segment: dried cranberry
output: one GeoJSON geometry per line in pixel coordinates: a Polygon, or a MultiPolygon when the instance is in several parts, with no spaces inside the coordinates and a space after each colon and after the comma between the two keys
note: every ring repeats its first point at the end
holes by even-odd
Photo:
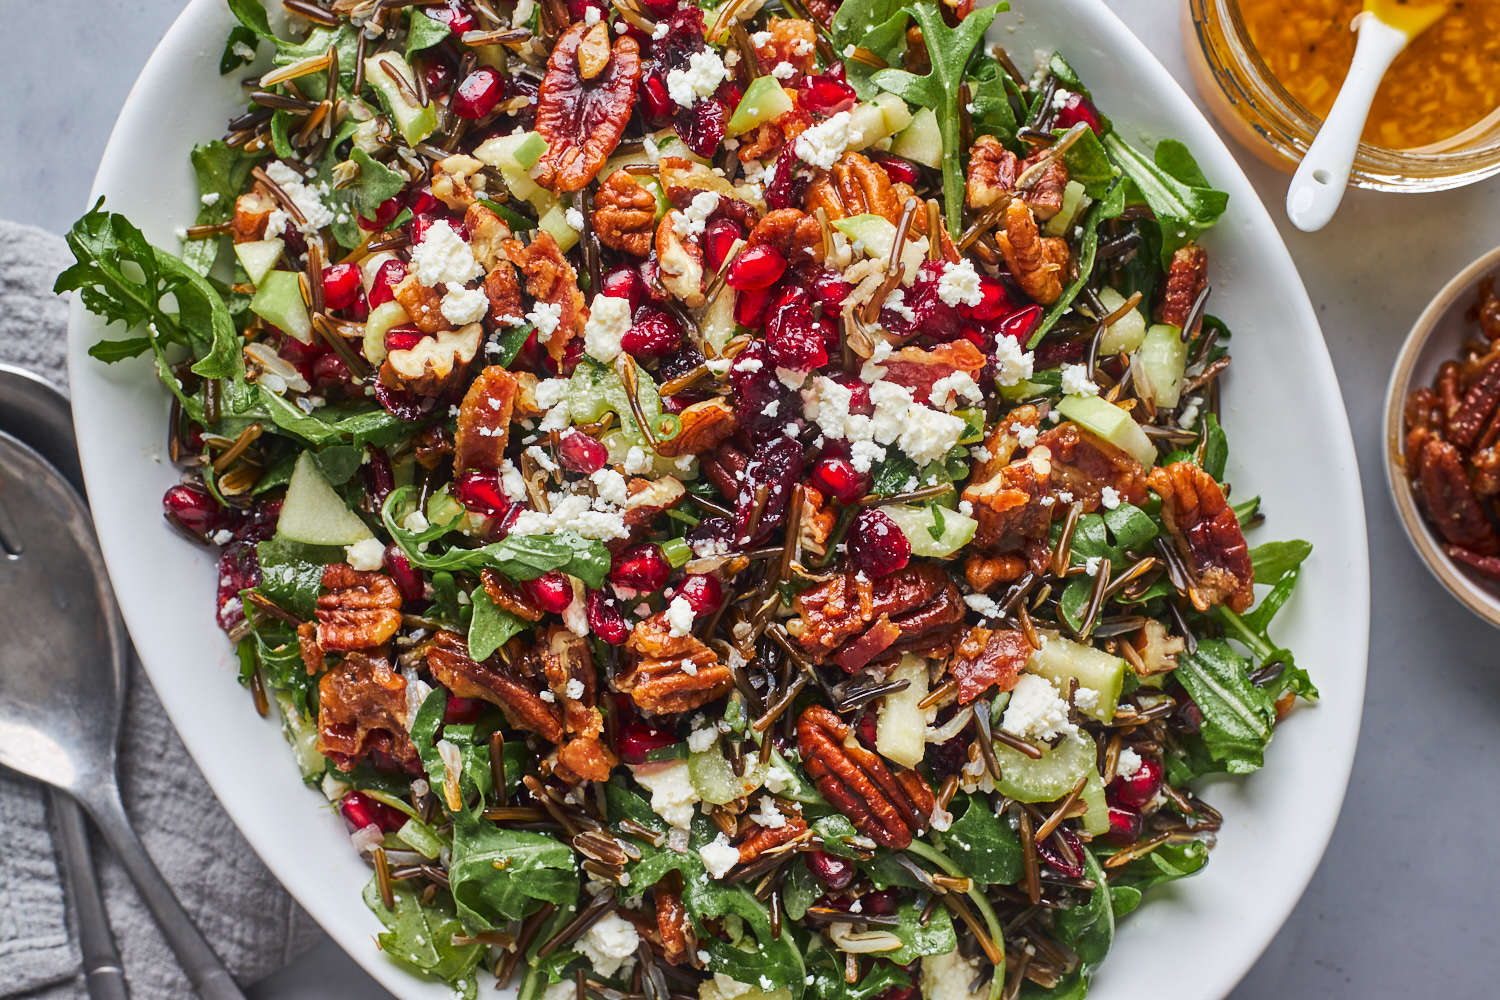
{"type": "Polygon", "coordinates": [[[480,66],[470,73],[456,88],[450,101],[450,108],[459,118],[474,119],[483,118],[492,112],[503,96],[504,88],[500,74],[490,66],[480,66]]]}
{"type": "Polygon", "coordinates": [[[961,322],[957,309],[943,301],[937,291],[944,267],[943,262],[927,261],[922,264],[914,283],[902,292],[902,311],[897,311],[889,301],[881,310],[881,322],[889,330],[903,336],[924,335],[942,342],[950,341],[960,334],[961,322]]]}
{"type": "Polygon", "coordinates": [[[631,327],[621,338],[621,348],[633,356],[660,357],[676,349],[682,341],[683,333],[682,327],[672,315],[654,307],[647,306],[641,309],[631,327]]]}
{"type": "Polygon", "coordinates": [[[726,553],[731,549],[735,532],[732,520],[725,517],[709,517],[702,520],[690,530],[685,537],[690,546],[697,555],[711,552],[726,553]]]}
{"type": "Polygon", "coordinates": [[[878,740],[877,716],[874,708],[867,708],[857,721],[855,725],[855,737],[869,752],[875,752],[878,740]]]}
{"type": "Polygon", "coordinates": [[[531,602],[544,612],[560,614],[571,605],[574,595],[571,583],[564,574],[556,570],[552,570],[535,579],[524,581],[520,584],[522,590],[531,602]]]}
{"type": "Polygon", "coordinates": [[[827,118],[853,107],[857,99],[856,91],[846,82],[843,64],[836,62],[827,74],[806,76],[798,89],[798,105],[818,118],[827,118]]]}
{"type": "Polygon", "coordinates": [[[918,184],[921,179],[921,172],[917,165],[908,160],[892,155],[881,155],[876,160],[892,183],[902,183],[914,186],[918,184]]]}
{"type": "Polygon", "coordinates": [[[735,301],[735,320],[737,324],[752,329],[758,329],[764,325],[765,317],[775,293],[774,288],[737,293],[735,301]]]}
{"type": "Polygon", "coordinates": [[[911,544],[894,520],[877,508],[866,508],[856,518],[849,534],[849,551],[856,567],[872,578],[880,578],[905,567],[911,558],[911,544]]]}
{"type": "Polygon", "coordinates": [[[982,274],[979,279],[981,301],[976,305],[961,304],[958,308],[960,315],[967,319],[988,322],[999,318],[1014,310],[1008,295],[1001,281],[982,274]]]}
{"type": "Polygon", "coordinates": [[[307,252],[307,246],[305,238],[294,222],[288,221],[284,227],[281,236],[287,249],[293,257],[299,257],[307,252]]]}
{"type": "Polygon", "coordinates": [[[602,590],[591,590],[588,594],[586,608],[587,621],[591,630],[603,641],[611,645],[620,645],[625,642],[630,630],[616,600],[607,596],[602,590]]]}
{"type": "Polygon", "coordinates": [[[462,0],[445,0],[439,4],[428,6],[423,10],[427,17],[447,25],[454,36],[478,29],[478,22],[475,15],[462,0]]]}
{"type": "Polygon", "coordinates": [[[859,473],[847,458],[833,456],[820,459],[811,472],[810,481],[815,488],[842,504],[849,505],[865,496],[871,485],[871,477],[866,473],[859,473]]]}
{"type": "Polygon", "coordinates": [[[883,891],[869,892],[860,897],[861,907],[861,912],[874,915],[889,916],[897,913],[898,900],[895,891],[888,889],[883,891]]]}
{"type": "Polygon", "coordinates": [[[590,475],[604,467],[608,460],[608,449],[598,440],[573,428],[568,428],[559,437],[557,451],[558,462],[565,467],[577,472],[590,475]]]}
{"type": "Polygon", "coordinates": [[[366,218],[362,213],[356,218],[360,229],[367,231],[383,231],[400,212],[402,207],[399,197],[393,197],[381,203],[376,207],[374,220],[366,218]]]}
{"type": "Polygon", "coordinates": [[[736,545],[743,547],[753,545],[768,537],[784,521],[792,493],[801,476],[803,461],[802,446],[795,440],[781,434],[757,444],[746,467],[736,505],[736,545]],[[764,504],[757,504],[756,495],[764,487],[764,504]],[[758,509],[759,515],[752,528],[751,522],[758,509]]]}
{"type": "Polygon", "coordinates": [[[563,356],[558,362],[556,367],[558,374],[565,377],[570,376],[584,356],[585,350],[585,341],[579,337],[569,341],[564,348],[563,356]]]}
{"type": "Polygon", "coordinates": [[[678,742],[676,736],[669,730],[662,729],[644,721],[638,720],[626,723],[619,728],[616,738],[615,749],[618,756],[626,764],[638,765],[647,763],[651,751],[672,746],[678,742]]]}
{"type": "Polygon", "coordinates": [[[491,470],[471,470],[460,475],[454,482],[453,495],[468,510],[490,517],[505,517],[513,505],[501,486],[500,472],[491,470]]]}
{"type": "Polygon", "coordinates": [[[368,294],[368,302],[372,309],[394,299],[393,290],[406,276],[407,268],[405,263],[395,258],[382,263],[377,270],[368,294]]]}
{"type": "Polygon", "coordinates": [[[1088,340],[1085,338],[1074,342],[1052,342],[1040,344],[1034,352],[1034,368],[1039,371],[1065,364],[1082,362],[1087,348],[1088,340]]]}
{"type": "Polygon", "coordinates": [[[658,23],[659,38],[654,38],[651,50],[653,60],[663,76],[672,69],[688,69],[692,55],[705,50],[705,22],[703,11],[695,5],[688,5],[680,9],[677,0],[653,0],[645,5],[653,11],[653,17],[658,23]]]}
{"type": "Polygon", "coordinates": [[[244,621],[244,611],[240,596],[241,591],[258,586],[262,579],[255,545],[248,542],[236,540],[224,548],[220,555],[217,566],[218,576],[216,613],[217,623],[226,632],[230,632],[244,621]]]}
{"type": "Polygon", "coordinates": [[[749,291],[767,288],[779,280],[787,269],[787,260],[776,248],[768,243],[763,243],[742,251],[729,266],[725,279],[726,284],[737,291],[749,291]]]}
{"type": "Polygon", "coordinates": [[[609,579],[615,585],[641,592],[651,592],[661,589],[667,582],[671,569],[659,546],[653,543],[645,543],[624,550],[614,557],[609,579]]]}
{"type": "Polygon", "coordinates": [[[1202,730],[1203,716],[1201,710],[1194,700],[1180,686],[1173,692],[1178,703],[1177,707],[1169,718],[1169,725],[1174,731],[1189,734],[1197,734],[1202,730]]]}
{"type": "Polygon", "coordinates": [[[839,892],[847,888],[852,882],[858,871],[851,861],[819,850],[803,852],[804,861],[809,872],[824,886],[831,891],[839,892]]]}
{"type": "Polygon", "coordinates": [[[282,498],[278,496],[273,498],[262,498],[254,501],[248,510],[241,513],[232,530],[236,540],[251,542],[267,541],[275,535],[282,505],[282,498]]]}
{"type": "Polygon", "coordinates": [[[606,273],[601,280],[600,294],[609,297],[626,299],[629,303],[632,315],[640,306],[646,292],[645,284],[637,267],[629,265],[622,265],[606,273]]]}
{"type": "Polygon", "coordinates": [[[730,369],[729,377],[737,422],[752,438],[759,439],[781,435],[783,427],[794,416],[791,393],[776,376],[767,346],[761,341],[752,341],[736,358],[730,369]]]}
{"type": "Polygon", "coordinates": [[[804,189],[814,176],[813,170],[802,163],[795,152],[793,143],[786,143],[778,157],[771,180],[765,191],[765,200],[770,209],[798,208],[802,206],[804,189]]]}
{"type": "Polygon", "coordinates": [[[710,221],[706,227],[702,239],[706,265],[710,271],[715,273],[719,271],[735,241],[743,238],[743,229],[731,219],[721,217],[710,221]]]}
{"type": "Polygon", "coordinates": [[[567,7],[571,21],[575,23],[586,19],[587,13],[591,9],[597,12],[600,18],[608,15],[609,11],[606,5],[600,3],[596,0],[568,0],[567,7]]]}
{"type": "Polygon", "coordinates": [[[687,374],[705,363],[704,354],[689,340],[683,342],[678,348],[662,357],[657,370],[658,380],[663,383],[687,374]]]}
{"type": "Polygon", "coordinates": [[[820,304],[826,313],[838,313],[844,300],[852,290],[852,286],[845,282],[838,272],[825,271],[812,281],[810,288],[813,299],[820,304]]]}
{"type": "Polygon", "coordinates": [[[723,596],[722,586],[717,578],[704,574],[697,574],[686,577],[677,593],[687,601],[696,616],[703,616],[709,614],[718,608],[723,596]]]}
{"type": "Polygon", "coordinates": [[[783,290],[773,304],[767,321],[766,340],[773,365],[804,373],[828,364],[825,326],[833,326],[833,320],[828,316],[814,317],[812,313],[812,301],[807,289],[798,284],[783,290]]]}
{"type": "Polygon", "coordinates": [[[968,763],[967,751],[970,742],[967,737],[960,735],[940,744],[928,744],[926,756],[926,760],[935,775],[941,778],[959,774],[968,763]]]}
{"type": "Polygon", "coordinates": [[[672,122],[678,109],[670,96],[663,74],[653,71],[642,80],[639,91],[641,99],[640,106],[643,117],[650,128],[655,129],[663,128],[672,122]]]}
{"type": "Polygon", "coordinates": [[[1096,106],[1088,99],[1077,93],[1070,93],[1062,107],[1057,110],[1053,123],[1053,128],[1066,129],[1071,128],[1079,122],[1085,122],[1098,135],[1102,136],[1104,131],[1102,118],[1096,106]]]}
{"type": "Polygon", "coordinates": [[[686,146],[696,155],[707,158],[713,156],[725,138],[729,111],[727,105],[714,97],[707,97],[698,99],[691,107],[678,111],[673,120],[675,130],[686,146]]]}
{"type": "Polygon", "coordinates": [[[1164,775],[1162,764],[1154,756],[1142,756],[1137,770],[1129,776],[1117,775],[1112,787],[1113,792],[1118,801],[1128,806],[1138,809],[1142,808],[1156,797],[1163,785],[1164,775]]]}
{"type": "Polygon", "coordinates": [[[1044,312],[1042,305],[1033,304],[1008,314],[999,323],[999,335],[1012,339],[1025,346],[1032,333],[1040,323],[1044,312]]]}
{"type": "Polygon", "coordinates": [[[485,703],[481,700],[454,696],[450,695],[446,703],[443,718],[444,724],[465,725],[474,723],[484,711],[485,703]]]}
{"type": "Polygon", "coordinates": [[[408,351],[414,348],[426,335],[418,328],[412,325],[403,324],[390,328],[384,336],[384,343],[387,351],[408,351]]]}
{"type": "Polygon", "coordinates": [[[874,1000],[920,1000],[921,994],[919,987],[910,985],[906,986],[892,985],[875,996],[874,1000]]]}
{"type": "Polygon", "coordinates": [[[405,824],[407,817],[397,809],[386,805],[359,791],[351,791],[339,801],[339,811],[353,832],[374,824],[381,832],[395,832],[405,824]]]}
{"type": "Polygon", "coordinates": [[[179,484],[169,488],[163,496],[163,506],[165,511],[173,515],[188,529],[208,537],[227,523],[228,512],[224,510],[205,487],[197,484],[179,484]]]}
{"type": "Polygon", "coordinates": [[[377,506],[383,506],[387,497],[394,488],[394,477],[388,458],[384,450],[370,446],[366,448],[368,459],[360,466],[361,476],[367,491],[376,501],[377,506]]]}
{"type": "Polygon", "coordinates": [[[1035,843],[1037,853],[1048,866],[1069,878],[1080,879],[1084,877],[1085,872],[1083,847],[1076,834],[1066,827],[1058,827],[1054,835],[1035,843]],[[1066,842],[1074,860],[1070,861],[1057,846],[1054,838],[1059,836],[1066,842]]]}
{"type": "Polygon", "coordinates": [[[1122,846],[1129,846],[1137,842],[1140,838],[1143,826],[1143,815],[1137,810],[1122,804],[1110,803],[1108,809],[1109,831],[1104,835],[1110,842],[1122,846]]]}
{"type": "Polygon", "coordinates": [[[313,377],[312,381],[318,388],[326,388],[345,384],[353,376],[346,363],[339,355],[330,352],[317,359],[313,366],[313,377]]]}
{"type": "Polygon", "coordinates": [[[421,570],[413,565],[399,545],[393,542],[388,545],[384,553],[384,564],[403,599],[407,601],[419,601],[424,599],[426,595],[425,581],[421,570]]]}

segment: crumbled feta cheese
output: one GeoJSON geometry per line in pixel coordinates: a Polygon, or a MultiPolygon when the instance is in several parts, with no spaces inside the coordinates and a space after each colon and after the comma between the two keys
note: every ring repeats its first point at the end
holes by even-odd
{"type": "Polygon", "coordinates": [[[1036,444],[1039,432],[1037,428],[1017,422],[1013,422],[1009,429],[1015,436],[1019,445],[1024,448],[1031,448],[1036,444]]]}
{"type": "Polygon", "coordinates": [[[771,31],[758,31],[750,35],[750,39],[755,47],[759,48],[767,46],[772,40],[774,36],[771,31]]]}
{"type": "Polygon", "coordinates": [[[1051,103],[1052,110],[1061,110],[1066,107],[1068,102],[1074,95],[1073,92],[1060,87],[1055,90],[1051,103]]]}
{"type": "Polygon", "coordinates": [[[717,741],[719,734],[717,729],[713,727],[698,729],[691,732],[687,740],[690,751],[694,753],[704,753],[709,751],[717,741]]]}
{"type": "Polygon", "coordinates": [[[678,105],[685,108],[691,107],[700,99],[712,96],[729,74],[719,54],[711,48],[701,52],[695,52],[690,56],[688,69],[671,69],[667,75],[667,87],[670,98],[678,105]]]}
{"type": "Polygon", "coordinates": [[[628,491],[626,482],[623,475],[617,471],[607,468],[602,468],[592,474],[589,479],[595,486],[599,499],[621,507],[626,506],[628,501],[628,491]]]}
{"type": "Polygon", "coordinates": [[[957,263],[945,262],[937,287],[939,298],[945,303],[951,306],[964,305],[974,306],[979,305],[983,298],[979,277],[975,270],[971,261],[966,258],[957,263]]]}
{"type": "Polygon", "coordinates": [[[422,512],[418,510],[414,510],[407,514],[403,521],[402,526],[406,531],[417,533],[425,530],[429,527],[429,523],[422,512]]]}
{"type": "Polygon", "coordinates": [[[545,344],[549,342],[561,321],[562,303],[551,303],[543,301],[537,301],[531,310],[526,314],[526,318],[535,328],[536,335],[539,343],[545,344]]]}
{"type": "Polygon", "coordinates": [[[644,475],[651,472],[655,466],[651,457],[641,448],[633,445],[627,452],[624,464],[624,469],[627,474],[636,475],[644,475]]]}
{"type": "Polygon", "coordinates": [[[787,819],[781,812],[770,795],[760,796],[758,811],[749,815],[751,820],[768,829],[778,829],[787,826],[787,819]]]}
{"type": "Polygon", "coordinates": [[[411,265],[419,283],[429,287],[450,284],[461,285],[484,274],[482,266],[477,262],[468,243],[462,239],[447,221],[437,221],[428,227],[421,242],[411,252],[411,265]]]}
{"type": "Polygon", "coordinates": [[[212,542],[216,545],[223,546],[228,544],[234,537],[233,532],[227,529],[218,529],[211,537],[212,542]]]}
{"type": "Polygon", "coordinates": [[[576,701],[584,696],[585,690],[585,685],[580,679],[574,678],[570,678],[565,687],[565,696],[570,699],[576,701]]]}
{"type": "Polygon", "coordinates": [[[1089,378],[1087,366],[1080,364],[1064,364],[1061,370],[1061,383],[1063,395],[1078,396],[1089,396],[1098,394],[1098,386],[1089,378]]]}
{"type": "Polygon", "coordinates": [[[1109,486],[1105,486],[1101,489],[1100,502],[1104,508],[1112,510],[1118,508],[1121,502],[1121,496],[1115,488],[1109,486]]]}
{"type": "MultiPolygon", "coordinates": [[[[517,536],[551,534],[571,530],[586,538],[605,540],[629,537],[622,514],[592,510],[588,495],[555,495],[558,499],[549,513],[531,510],[522,511],[509,532],[517,536]]],[[[534,447],[527,452],[535,451],[545,457],[545,453],[534,447]]]]}
{"type": "Polygon", "coordinates": [[[1074,692],[1073,703],[1076,708],[1083,712],[1091,711],[1099,705],[1100,692],[1091,688],[1081,686],[1074,692]]]}
{"type": "Polygon", "coordinates": [[[621,339],[631,327],[631,308],[627,299],[596,294],[591,305],[589,317],[584,328],[585,352],[597,360],[607,363],[612,362],[621,352],[621,339]]]}
{"type": "Polygon", "coordinates": [[[971,994],[970,985],[978,976],[978,969],[956,950],[945,955],[928,955],[921,960],[921,974],[920,978],[921,994],[926,1000],[969,1000],[979,994],[971,994]]]}
{"type": "Polygon", "coordinates": [[[219,191],[204,193],[200,198],[201,204],[206,207],[211,207],[217,204],[222,196],[219,191]]]}
{"type": "Polygon", "coordinates": [[[383,566],[385,546],[376,538],[370,537],[345,547],[346,561],[353,569],[363,572],[377,571],[383,566]]]}
{"type": "Polygon", "coordinates": [[[997,385],[1005,387],[1014,386],[1031,377],[1033,373],[1034,355],[1030,352],[1024,352],[1018,341],[1006,336],[996,337],[995,360],[996,365],[995,380],[997,385]]]}
{"type": "Polygon", "coordinates": [[[255,49],[243,41],[235,41],[231,47],[231,51],[242,60],[248,63],[255,59],[255,49]]]}
{"type": "MultiPolygon", "coordinates": [[[[567,225],[576,232],[581,232],[584,227],[584,218],[582,213],[577,207],[570,207],[564,211],[564,218],[567,225]]],[[[595,8],[589,6],[588,11],[595,11],[595,8]]]]}
{"type": "Polygon", "coordinates": [[[670,29],[670,24],[664,19],[658,22],[652,33],[653,40],[660,40],[664,38],[670,29]]]}
{"type": "Polygon", "coordinates": [[[845,110],[833,116],[826,121],[803,131],[797,138],[794,145],[795,154],[810,165],[824,169],[831,169],[845,150],[851,140],[849,130],[852,116],[845,110]]]}
{"type": "Polygon", "coordinates": [[[1142,765],[1142,758],[1135,749],[1128,747],[1121,750],[1118,756],[1115,771],[1117,777],[1129,778],[1135,775],[1140,769],[1142,765]]]}
{"type": "Polygon", "coordinates": [[[634,924],[612,912],[593,925],[585,935],[574,943],[573,947],[590,960],[596,973],[602,977],[612,976],[623,966],[633,965],[640,939],[634,924]]]}
{"type": "Polygon", "coordinates": [[[1093,577],[1097,576],[1102,562],[1102,557],[1096,556],[1086,558],[1085,563],[1085,571],[1088,576],[1093,577]]]}
{"type": "Polygon", "coordinates": [[[1184,429],[1191,429],[1197,421],[1201,402],[1201,397],[1188,397],[1186,402],[1181,408],[1178,418],[1178,425],[1184,429]]]}
{"type": "MultiPolygon", "coordinates": [[[[330,192],[326,182],[318,184],[316,189],[306,184],[302,176],[281,161],[274,161],[265,166],[265,173],[282,191],[303,216],[304,222],[297,227],[304,234],[311,235],[334,222],[334,215],[322,202],[320,195],[326,195],[330,192]]],[[[279,233],[281,226],[274,231],[279,233]]],[[[266,228],[271,231],[270,223],[266,228]]]]}
{"type": "Polygon", "coordinates": [[[971,609],[986,617],[998,617],[1000,613],[1000,607],[993,599],[986,595],[977,593],[963,596],[964,603],[971,609]]]}
{"type": "Polygon", "coordinates": [[[1059,695],[1052,682],[1035,674],[1023,673],[1018,679],[1005,710],[1002,727],[1005,731],[1024,739],[1052,740],[1061,734],[1076,733],[1076,727],[1068,722],[1068,704],[1059,695]]]}
{"type": "Polygon", "coordinates": [[[476,289],[471,290],[458,286],[450,286],[442,300],[440,308],[441,313],[448,322],[458,327],[481,321],[489,311],[489,300],[483,290],[476,289]]]}
{"type": "Polygon", "coordinates": [[[677,595],[670,603],[666,611],[666,620],[669,625],[669,635],[673,637],[682,637],[690,634],[695,616],[691,605],[686,598],[677,595]]]}
{"type": "Polygon", "coordinates": [[[600,22],[600,12],[598,8],[593,6],[588,6],[585,10],[584,18],[585,24],[591,26],[600,22]]]}
{"type": "Polygon", "coordinates": [[[687,208],[681,211],[673,211],[670,215],[674,232],[684,239],[701,235],[704,231],[708,217],[717,209],[721,197],[715,192],[703,191],[695,194],[687,208]]]}
{"type": "Polygon", "coordinates": [[[700,800],[691,783],[687,759],[680,759],[656,764],[642,765],[633,769],[635,780],[651,794],[651,809],[670,825],[676,828],[685,829],[691,824],[694,804],[700,800]]]}
{"type": "Polygon", "coordinates": [[[790,63],[786,62],[779,62],[771,71],[771,75],[778,80],[788,80],[797,74],[797,68],[790,63]]]}
{"type": "Polygon", "coordinates": [[[700,848],[699,853],[711,878],[722,879],[739,861],[739,850],[731,846],[726,835],[721,831],[714,841],[700,848]]]}
{"type": "Polygon", "coordinates": [[[983,397],[980,389],[971,376],[965,371],[955,371],[954,373],[937,380],[932,385],[929,398],[931,405],[947,410],[952,410],[958,405],[961,397],[973,403],[981,401],[983,397]]]}
{"type": "Polygon", "coordinates": [[[779,765],[773,764],[767,771],[765,782],[765,788],[773,794],[780,794],[793,786],[794,782],[794,776],[791,771],[779,765]]]}

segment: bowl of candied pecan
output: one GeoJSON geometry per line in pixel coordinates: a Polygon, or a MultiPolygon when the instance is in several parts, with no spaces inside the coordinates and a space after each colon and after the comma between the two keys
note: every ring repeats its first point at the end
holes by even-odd
{"type": "Polygon", "coordinates": [[[1387,476],[1404,529],[1426,564],[1442,584],[1469,609],[1492,624],[1500,625],[1500,418],[1500,295],[1494,287],[1500,272],[1499,247],[1480,257],[1455,277],[1433,299],[1415,323],[1397,359],[1388,391],[1386,415],[1387,476]]]}

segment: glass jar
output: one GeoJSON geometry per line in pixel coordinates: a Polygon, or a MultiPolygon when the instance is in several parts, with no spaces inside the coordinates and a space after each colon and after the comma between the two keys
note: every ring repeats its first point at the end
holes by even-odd
{"type": "MultiPolygon", "coordinates": [[[[1305,108],[1276,80],[1253,45],[1236,0],[1183,0],[1181,25],[1188,64],[1200,94],[1223,128],[1264,161],[1285,172],[1293,171],[1321,125],[1321,119],[1305,108]]],[[[1428,192],[1460,187],[1500,173],[1500,112],[1499,108],[1480,122],[1441,142],[1415,149],[1395,150],[1360,142],[1349,183],[1367,189],[1403,192],[1428,192]]]]}

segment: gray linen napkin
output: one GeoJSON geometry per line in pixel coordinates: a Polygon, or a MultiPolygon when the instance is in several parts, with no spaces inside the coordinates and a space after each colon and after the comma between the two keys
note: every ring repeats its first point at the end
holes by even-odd
{"type": "MultiPolygon", "coordinates": [[[[132,657],[120,765],[124,800],[145,846],[192,918],[240,983],[249,983],[284,965],[317,940],[317,926],[270,875],[220,807],[167,718],[144,672],[132,657]]],[[[38,1000],[73,1000],[86,996],[77,946],[73,943],[42,793],[38,785],[0,770],[0,997],[32,997],[38,1000]]],[[[51,291],[56,275],[73,260],[61,238],[38,229],[0,221],[0,361],[23,366],[65,388],[66,302],[51,291]]],[[[133,1000],[178,1000],[194,996],[189,984],[123,870],[96,837],[93,852],[133,1000]]]]}

